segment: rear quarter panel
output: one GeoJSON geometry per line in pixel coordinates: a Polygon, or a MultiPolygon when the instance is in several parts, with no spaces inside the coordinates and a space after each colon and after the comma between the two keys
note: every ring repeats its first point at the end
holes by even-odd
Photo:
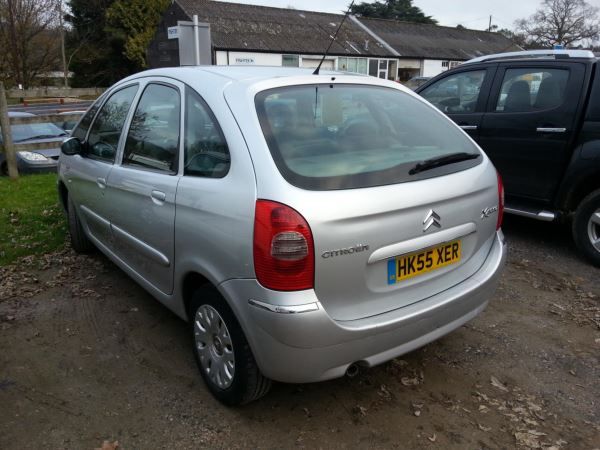
{"type": "Polygon", "coordinates": [[[200,89],[197,85],[195,90],[202,96],[213,112],[225,136],[231,157],[230,170],[224,178],[215,179],[183,175],[177,189],[175,226],[176,286],[181,288],[183,280],[189,272],[198,272],[215,285],[232,278],[254,278],[253,259],[252,251],[254,211],[256,196],[256,185],[252,162],[246,144],[235,119],[223,99],[222,90],[205,83],[200,89]]]}

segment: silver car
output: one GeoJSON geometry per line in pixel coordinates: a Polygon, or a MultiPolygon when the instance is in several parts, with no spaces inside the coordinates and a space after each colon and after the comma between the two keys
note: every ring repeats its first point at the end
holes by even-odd
{"type": "Polygon", "coordinates": [[[329,72],[315,75],[304,69],[229,67],[186,67],[146,71],[120,81],[90,108],[63,145],[59,165],[59,194],[68,216],[72,246],[79,252],[97,247],[170,310],[190,322],[195,354],[202,376],[211,392],[226,404],[240,404],[259,398],[268,391],[272,380],[295,383],[315,382],[357,373],[358,367],[372,367],[424,345],[456,329],[482,312],[493,294],[507,253],[502,231],[503,185],[490,160],[461,129],[430,104],[397,83],[370,77],[329,72]]]}

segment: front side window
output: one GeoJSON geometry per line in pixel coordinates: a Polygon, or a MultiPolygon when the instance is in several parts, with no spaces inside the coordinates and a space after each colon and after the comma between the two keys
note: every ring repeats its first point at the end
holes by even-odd
{"type": "Polygon", "coordinates": [[[184,158],[184,174],[212,178],[222,178],[228,173],[230,165],[230,157],[228,147],[222,132],[214,116],[206,104],[198,94],[188,87],[186,93],[185,123],[184,158]]]}
{"type": "Polygon", "coordinates": [[[138,88],[137,84],[125,88],[118,91],[111,96],[102,107],[95,119],[89,134],[87,144],[86,155],[95,158],[109,162],[114,162],[120,136],[128,113],[138,88]]]}
{"type": "Polygon", "coordinates": [[[85,140],[87,133],[92,122],[102,102],[103,98],[106,94],[102,94],[94,103],[88,110],[84,115],[76,128],[74,128],[71,134],[72,136],[78,138],[82,142],[85,140]]]}
{"type": "Polygon", "coordinates": [[[180,130],[180,98],[179,91],[172,87],[160,84],[149,84],[144,90],[133,116],[127,137],[123,157],[123,165],[128,165],[173,173],[177,172],[177,167],[180,130]]]}
{"type": "Polygon", "coordinates": [[[507,69],[505,73],[495,110],[497,112],[530,112],[540,110],[552,109],[560,106],[563,102],[569,74],[567,69],[540,69],[524,68],[522,69],[507,69]]]}
{"type": "Polygon", "coordinates": [[[446,77],[433,84],[420,93],[421,95],[440,110],[446,113],[471,113],[475,112],[480,93],[485,78],[486,70],[478,70],[476,71],[463,72],[446,77]]]}
{"type": "Polygon", "coordinates": [[[255,101],[261,126],[273,158],[284,178],[293,185],[310,190],[333,190],[386,185],[432,177],[472,167],[481,161],[477,147],[446,118],[409,94],[391,88],[357,85],[307,85],[271,89],[257,94],[255,101]],[[467,156],[468,160],[417,173],[413,170],[419,162],[457,153],[467,156]]]}

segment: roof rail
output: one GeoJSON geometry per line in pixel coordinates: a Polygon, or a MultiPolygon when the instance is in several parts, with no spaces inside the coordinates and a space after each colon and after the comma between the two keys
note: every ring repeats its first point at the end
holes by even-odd
{"type": "Polygon", "coordinates": [[[522,51],[502,53],[488,55],[479,57],[467,61],[463,64],[477,63],[486,61],[508,59],[533,58],[553,57],[576,58],[596,58],[593,52],[589,50],[528,50],[526,51],[522,51]]]}

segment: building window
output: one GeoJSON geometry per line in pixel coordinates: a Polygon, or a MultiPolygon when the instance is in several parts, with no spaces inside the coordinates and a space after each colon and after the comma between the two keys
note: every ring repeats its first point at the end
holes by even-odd
{"type": "Polygon", "coordinates": [[[346,72],[358,73],[363,74],[367,74],[367,58],[355,58],[339,57],[338,60],[338,70],[346,72]]]}
{"type": "Polygon", "coordinates": [[[283,55],[282,58],[282,66],[285,67],[299,67],[299,56],[297,55],[283,55]]]}
{"type": "Polygon", "coordinates": [[[442,67],[445,68],[451,69],[456,67],[460,65],[462,63],[459,61],[442,61],[442,67]]]}

